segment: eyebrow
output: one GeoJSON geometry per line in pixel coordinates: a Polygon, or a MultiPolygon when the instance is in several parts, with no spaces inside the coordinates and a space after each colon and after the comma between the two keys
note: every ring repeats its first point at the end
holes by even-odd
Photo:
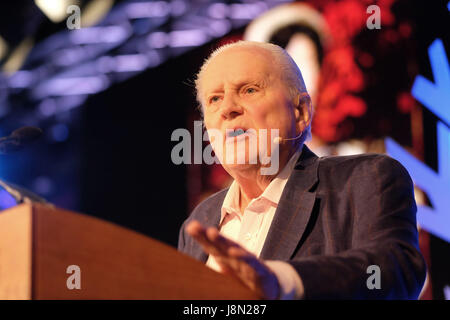
{"type": "MultiPolygon", "coordinates": [[[[268,83],[268,80],[266,79],[261,79],[257,80],[248,78],[249,79],[243,79],[233,83],[233,86],[240,88],[241,87],[248,84],[255,84],[261,87],[266,87],[268,83]]],[[[220,85],[216,87],[212,90],[205,91],[205,95],[209,95],[211,93],[222,91],[223,91],[223,84],[220,85]]]]}

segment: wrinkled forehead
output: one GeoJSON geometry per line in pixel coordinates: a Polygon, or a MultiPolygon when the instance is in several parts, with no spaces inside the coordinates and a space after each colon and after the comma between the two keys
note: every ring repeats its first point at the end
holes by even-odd
{"type": "Polygon", "coordinates": [[[268,82],[273,81],[278,74],[278,70],[275,65],[275,61],[271,53],[259,48],[230,48],[212,58],[200,76],[199,90],[202,96],[218,89],[226,84],[236,85],[247,82],[268,82]]]}

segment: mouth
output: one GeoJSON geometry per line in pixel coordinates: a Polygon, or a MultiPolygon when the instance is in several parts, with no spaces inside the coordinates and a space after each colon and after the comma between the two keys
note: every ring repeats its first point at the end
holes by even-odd
{"type": "Polygon", "coordinates": [[[245,130],[242,128],[235,128],[233,129],[226,129],[226,134],[227,138],[229,138],[236,137],[245,133],[245,130]]]}
{"type": "Polygon", "coordinates": [[[250,130],[247,131],[245,128],[241,127],[234,127],[236,128],[232,128],[226,129],[226,133],[225,138],[226,143],[231,143],[238,142],[238,143],[246,140],[246,138],[249,138],[253,136],[253,132],[250,130]]]}

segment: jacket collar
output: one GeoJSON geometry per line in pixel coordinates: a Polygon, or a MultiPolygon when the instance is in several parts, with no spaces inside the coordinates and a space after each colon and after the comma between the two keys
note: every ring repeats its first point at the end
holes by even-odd
{"type": "MultiPolygon", "coordinates": [[[[290,259],[304,234],[313,209],[316,197],[316,192],[312,190],[318,180],[318,172],[319,158],[305,145],[304,145],[300,156],[286,184],[282,194],[264,245],[259,258],[270,260],[286,260],[290,259]]],[[[220,221],[220,209],[223,203],[228,189],[224,189],[205,210],[206,211],[202,223],[205,227],[214,227],[218,228],[220,221]]],[[[208,257],[198,244],[193,247],[193,257],[205,263],[208,257]]]]}
{"type": "Polygon", "coordinates": [[[303,235],[310,220],[316,198],[316,193],[313,188],[317,184],[318,178],[318,174],[319,158],[304,144],[301,155],[284,189],[278,206],[264,245],[260,255],[261,259],[274,260],[289,260],[294,254],[296,249],[299,245],[303,235]]]}
{"type": "MultiPolygon", "coordinates": [[[[251,201],[257,200],[259,198],[263,198],[267,200],[277,206],[280,200],[282,191],[284,190],[284,188],[293,169],[298,162],[298,160],[301,154],[301,150],[297,150],[291,157],[287,163],[277,175],[269,184],[259,197],[258,197],[251,201]]],[[[235,180],[234,180],[228,190],[224,199],[221,210],[221,215],[219,225],[221,224],[227,213],[234,212],[241,216],[243,213],[239,212],[239,186],[235,180]]],[[[249,203],[249,207],[252,205],[249,203]]]]}

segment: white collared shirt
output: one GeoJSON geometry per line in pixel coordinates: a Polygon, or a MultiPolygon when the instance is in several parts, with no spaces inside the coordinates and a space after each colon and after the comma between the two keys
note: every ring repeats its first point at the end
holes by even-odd
{"type": "MultiPolygon", "coordinates": [[[[302,151],[297,151],[280,172],[270,183],[259,197],[252,199],[242,214],[239,209],[240,192],[239,186],[234,180],[225,197],[221,210],[221,218],[219,224],[220,233],[226,237],[238,243],[246,249],[259,257],[263,247],[280,199],[285,186],[302,151]]],[[[280,261],[264,261],[274,272],[279,280],[281,291],[280,299],[300,299],[303,295],[303,286],[300,277],[294,268],[290,264],[280,261]]],[[[209,256],[206,265],[219,272],[220,268],[213,256],[209,256]]]]}

